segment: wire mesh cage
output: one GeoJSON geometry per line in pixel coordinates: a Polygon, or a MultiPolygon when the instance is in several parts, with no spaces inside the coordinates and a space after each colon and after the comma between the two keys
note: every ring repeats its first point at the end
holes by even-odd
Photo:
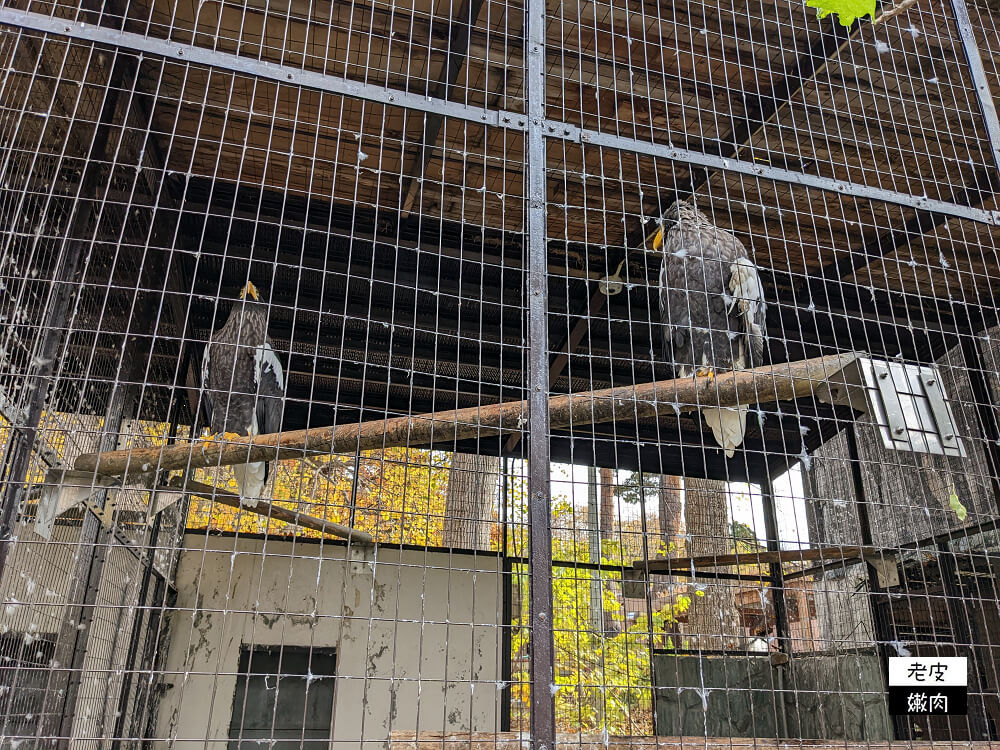
{"type": "Polygon", "coordinates": [[[827,0],[763,4],[473,0],[458,2],[0,2],[0,747],[275,747],[456,748],[836,745],[1000,740],[997,565],[1000,561],[1000,318],[992,282],[1000,272],[1000,8],[991,0],[906,0],[865,10],[827,0]],[[920,692],[894,682],[895,659],[943,670],[964,656],[956,681],[920,692]]]}

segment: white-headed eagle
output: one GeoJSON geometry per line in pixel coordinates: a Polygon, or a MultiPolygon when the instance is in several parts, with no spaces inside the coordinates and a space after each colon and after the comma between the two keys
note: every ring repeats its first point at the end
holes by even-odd
{"type": "MultiPolygon", "coordinates": [[[[223,432],[226,438],[280,432],[285,381],[282,367],[267,336],[268,313],[266,305],[260,301],[258,289],[249,281],[244,287],[224,326],[211,335],[204,352],[202,366],[203,404],[210,429],[216,435],[223,432]]],[[[261,497],[267,481],[269,470],[268,462],[233,465],[241,496],[256,499],[261,497]]]]}
{"type": "MultiPolygon", "coordinates": [[[[757,268],[743,244],[731,233],[716,227],[708,217],[687,201],[678,200],[667,210],[653,242],[653,250],[663,256],[659,279],[659,293],[665,352],[673,367],[675,377],[702,376],[714,377],[717,372],[756,367],[762,365],[765,333],[765,306],[762,287],[757,268]]],[[[734,408],[703,408],[702,412],[716,440],[730,458],[744,439],[748,406],[742,405],[734,408]]]]}

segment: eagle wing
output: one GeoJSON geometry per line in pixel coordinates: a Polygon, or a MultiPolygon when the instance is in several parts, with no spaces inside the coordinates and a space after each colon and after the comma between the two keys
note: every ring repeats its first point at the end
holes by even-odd
{"type": "Polygon", "coordinates": [[[734,236],[729,235],[734,245],[734,256],[730,267],[729,288],[732,298],[729,313],[731,319],[735,318],[737,331],[742,337],[741,344],[745,353],[743,367],[759,367],[763,362],[766,305],[764,301],[763,287],[757,269],[745,247],[734,236]]]}
{"type": "Polygon", "coordinates": [[[282,420],[282,399],[285,393],[285,380],[282,365],[268,340],[255,349],[254,362],[255,382],[258,396],[256,408],[256,414],[259,434],[267,434],[280,431],[282,420]]]}
{"type": "MultiPolygon", "coordinates": [[[[690,311],[687,304],[687,296],[676,287],[677,264],[671,262],[670,256],[665,256],[660,269],[659,286],[660,304],[664,352],[674,367],[674,376],[684,377],[689,374],[684,366],[677,363],[677,354],[690,347],[690,311]]],[[[683,267],[679,271],[683,275],[683,267]]]]}
{"type": "Polygon", "coordinates": [[[765,308],[762,287],[757,270],[744,246],[733,234],[715,227],[696,226],[673,228],[664,238],[664,257],[660,272],[659,290],[664,347],[678,377],[690,376],[698,367],[707,366],[719,370],[758,365],[762,362],[765,308]]]}
{"type": "Polygon", "coordinates": [[[202,360],[201,376],[202,396],[200,402],[204,418],[204,425],[211,428],[213,415],[213,405],[209,382],[210,375],[211,341],[209,341],[204,348],[202,360]]]}
{"type": "Polygon", "coordinates": [[[730,369],[732,358],[729,351],[726,284],[729,276],[723,271],[731,265],[724,260],[724,248],[718,241],[717,232],[698,228],[675,227],[665,235],[664,256],[660,276],[660,300],[665,350],[673,366],[675,377],[687,377],[703,366],[721,370],[730,369]]]}

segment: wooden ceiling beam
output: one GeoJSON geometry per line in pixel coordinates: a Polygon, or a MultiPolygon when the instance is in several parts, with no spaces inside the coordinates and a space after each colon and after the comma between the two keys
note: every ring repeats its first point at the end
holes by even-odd
{"type": "MultiPolygon", "coordinates": [[[[850,43],[852,36],[836,24],[829,24],[826,28],[819,30],[819,37],[807,52],[797,56],[794,62],[779,79],[772,90],[765,95],[744,93],[744,100],[747,105],[747,114],[737,122],[729,136],[720,143],[720,155],[726,158],[738,158],[745,149],[753,149],[754,141],[779,114],[827,67],[831,59],[838,54],[850,43]]],[[[656,213],[657,217],[677,199],[693,195],[712,179],[716,171],[707,170],[692,170],[687,185],[657,196],[658,202],[656,213]]],[[[650,221],[640,230],[645,238],[654,230],[655,221],[650,221]]],[[[639,242],[637,237],[630,245],[639,242]]]]}
{"type": "MultiPolygon", "coordinates": [[[[884,258],[907,246],[914,236],[922,236],[939,228],[953,218],[946,215],[924,211],[919,211],[899,228],[890,228],[880,235],[868,234],[861,238],[860,249],[836,256],[815,274],[811,274],[799,287],[800,293],[828,302],[829,280],[841,287],[848,285],[857,290],[857,285],[843,283],[849,278],[856,275],[877,260],[884,258]]],[[[971,183],[954,191],[951,200],[956,204],[979,208],[1000,190],[1000,179],[996,178],[986,169],[981,167],[975,170],[971,183]]]]}
{"type": "MultiPolygon", "coordinates": [[[[447,101],[467,64],[472,27],[477,21],[485,0],[460,0],[461,6],[458,17],[452,23],[446,60],[439,73],[437,84],[428,95],[447,101]]],[[[421,176],[425,173],[444,123],[444,115],[424,114],[424,127],[418,150],[409,159],[403,171],[403,178],[407,180],[405,196],[401,204],[400,219],[407,219],[420,191],[421,176]]]]}

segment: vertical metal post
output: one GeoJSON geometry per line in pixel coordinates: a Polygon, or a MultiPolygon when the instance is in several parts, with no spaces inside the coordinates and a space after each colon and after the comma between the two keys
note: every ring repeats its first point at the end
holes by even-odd
{"type": "MultiPolygon", "coordinates": [[[[878,578],[877,572],[871,564],[865,563],[869,593],[868,599],[872,620],[877,653],[883,673],[884,687],[888,687],[888,643],[894,639],[890,623],[886,621],[881,612],[881,602],[889,607],[890,599],[885,596],[878,578]]],[[[871,546],[873,542],[866,493],[864,487],[860,456],[854,425],[847,427],[848,452],[855,495],[861,542],[863,546],[871,546]]],[[[910,736],[910,729],[904,717],[892,716],[895,738],[905,738],[910,736]]]]}
{"type": "Polygon", "coordinates": [[[978,344],[971,336],[960,336],[961,344],[966,367],[965,371],[968,375],[975,402],[975,411],[982,438],[990,474],[990,481],[994,497],[1000,498],[1000,441],[1000,426],[998,422],[989,384],[987,380],[978,344]]]}
{"type": "Polygon", "coordinates": [[[984,642],[978,636],[969,617],[966,597],[960,585],[955,555],[950,549],[947,541],[942,541],[937,545],[938,561],[947,609],[950,617],[956,649],[956,655],[966,655],[970,661],[968,690],[971,694],[967,710],[967,719],[972,740],[989,740],[990,737],[983,698],[983,684],[980,674],[980,660],[976,652],[975,644],[984,642]]]}
{"type": "Polygon", "coordinates": [[[962,44],[983,119],[983,124],[990,143],[990,147],[996,168],[1000,172],[1000,121],[978,47],[965,0],[951,0],[955,16],[955,24],[962,44]]]}
{"type": "MultiPolygon", "coordinates": [[[[599,473],[596,466],[588,466],[588,510],[587,514],[588,534],[588,561],[596,567],[589,573],[590,581],[590,629],[602,639],[606,634],[603,604],[603,578],[601,564],[602,559],[601,536],[599,504],[598,491],[599,473]]],[[[605,725],[605,702],[603,694],[599,694],[594,705],[597,727],[603,729],[605,725]]]]}
{"type": "MultiPolygon", "coordinates": [[[[587,514],[588,534],[588,561],[599,566],[601,561],[601,530],[599,526],[598,472],[596,467],[590,466],[588,470],[588,510],[587,514]]],[[[603,585],[600,566],[591,574],[590,589],[590,605],[591,629],[596,633],[604,633],[603,592],[603,585]]]]}
{"type": "MultiPolygon", "coordinates": [[[[655,734],[656,710],[655,660],[654,652],[656,639],[653,622],[654,607],[652,583],[647,565],[647,569],[642,572],[644,587],[645,602],[647,609],[647,628],[648,646],[650,709],[653,717],[655,734]]],[[[639,492],[642,545],[642,559],[648,562],[651,558],[649,540],[650,532],[647,521],[646,491],[646,474],[639,470],[639,492]]],[[[658,481],[658,492],[662,492],[662,486],[658,481]]],[[[659,512],[660,506],[658,501],[657,506],[659,512]]]]}
{"type": "Polygon", "coordinates": [[[357,495],[359,481],[360,463],[360,451],[356,451],[350,497],[350,503],[348,525],[354,529],[356,519],[357,495]]]}
{"type": "Polygon", "coordinates": [[[502,610],[501,643],[501,657],[500,672],[503,685],[501,692],[500,731],[510,731],[511,727],[512,670],[513,600],[513,571],[508,549],[508,522],[507,509],[509,500],[508,489],[510,466],[508,459],[503,459],[503,471],[501,477],[501,503],[500,507],[501,543],[500,551],[501,559],[502,610]]]}
{"type": "MultiPolygon", "coordinates": [[[[71,303],[82,260],[89,249],[87,239],[95,228],[94,216],[96,200],[108,186],[101,173],[105,164],[111,161],[107,154],[111,130],[120,97],[121,81],[130,79],[126,69],[136,59],[116,52],[102,52],[95,54],[96,64],[107,64],[111,57],[111,66],[98,121],[87,154],[85,165],[71,209],[66,234],[61,243],[56,261],[53,288],[41,330],[40,340],[25,379],[25,387],[30,394],[24,411],[24,423],[12,425],[9,448],[0,467],[0,482],[4,483],[0,497],[0,576],[2,576],[13,540],[17,513],[26,487],[25,482],[47,398],[59,365],[58,351],[64,337],[72,307],[71,303]]],[[[83,10],[95,11],[93,2],[86,2],[83,10]]]]}
{"type": "MultiPolygon", "coordinates": [[[[791,653],[790,632],[784,586],[783,572],[780,562],[769,563],[769,574],[771,581],[772,604],[774,609],[775,625],[779,651],[789,657],[791,653]]],[[[767,551],[780,551],[780,541],[777,523],[777,512],[772,482],[769,469],[760,486],[761,490],[766,538],[767,551]]],[[[789,737],[787,713],[784,691],[786,672],[790,665],[790,661],[776,665],[778,684],[777,708],[779,724],[783,737],[789,737]]]]}
{"type": "Polygon", "coordinates": [[[508,535],[509,531],[509,477],[512,470],[510,460],[506,458],[502,458],[502,469],[500,487],[501,496],[499,512],[500,532],[501,536],[500,549],[500,553],[504,558],[510,555],[508,535]]]}
{"type": "MultiPolygon", "coordinates": [[[[783,572],[780,563],[769,563],[769,571],[775,618],[775,626],[780,650],[786,653],[791,653],[790,638],[790,631],[785,597],[783,572]]],[[[780,551],[779,531],[777,525],[777,513],[772,482],[768,475],[761,484],[761,490],[766,537],[766,546],[768,551],[780,551]]]]}
{"type": "MultiPolygon", "coordinates": [[[[147,619],[146,606],[149,586],[154,568],[155,550],[163,514],[157,514],[151,529],[136,606],[123,675],[113,736],[112,750],[120,750],[122,741],[134,675],[134,671],[138,658],[144,622],[148,630],[153,624],[152,612],[150,609],[147,619]]],[[[150,504],[155,503],[155,492],[150,494],[150,504]]]]}
{"type": "Polygon", "coordinates": [[[528,207],[527,226],[528,359],[529,413],[529,533],[530,555],[530,613],[531,737],[534,750],[555,750],[555,740],[554,655],[552,612],[552,582],[548,376],[546,201],[546,145],[544,133],[546,69],[545,64],[545,0],[529,0],[526,4],[527,108],[528,129],[525,138],[528,207]]]}
{"type": "MultiPolygon", "coordinates": [[[[966,368],[975,402],[975,409],[987,460],[994,497],[1000,498],[1000,426],[996,414],[997,405],[994,401],[989,383],[986,377],[981,350],[977,340],[963,335],[961,341],[966,368]]],[[[955,563],[946,542],[939,545],[939,563],[952,618],[956,623],[964,617],[969,628],[969,643],[985,643],[975,631],[974,621],[969,617],[966,606],[960,608],[953,603],[954,596],[962,597],[963,591],[955,582],[957,574],[955,563]],[[948,553],[947,562],[944,553],[948,553]]],[[[976,706],[976,715],[973,717],[973,705],[969,704],[970,728],[980,732],[980,736],[971,739],[989,739],[988,724],[985,716],[980,717],[981,705],[976,706]]],[[[976,678],[980,686],[989,684],[984,665],[971,648],[973,665],[977,668],[976,678]]],[[[994,591],[1000,591],[1000,587],[995,587],[994,591]]]]}

